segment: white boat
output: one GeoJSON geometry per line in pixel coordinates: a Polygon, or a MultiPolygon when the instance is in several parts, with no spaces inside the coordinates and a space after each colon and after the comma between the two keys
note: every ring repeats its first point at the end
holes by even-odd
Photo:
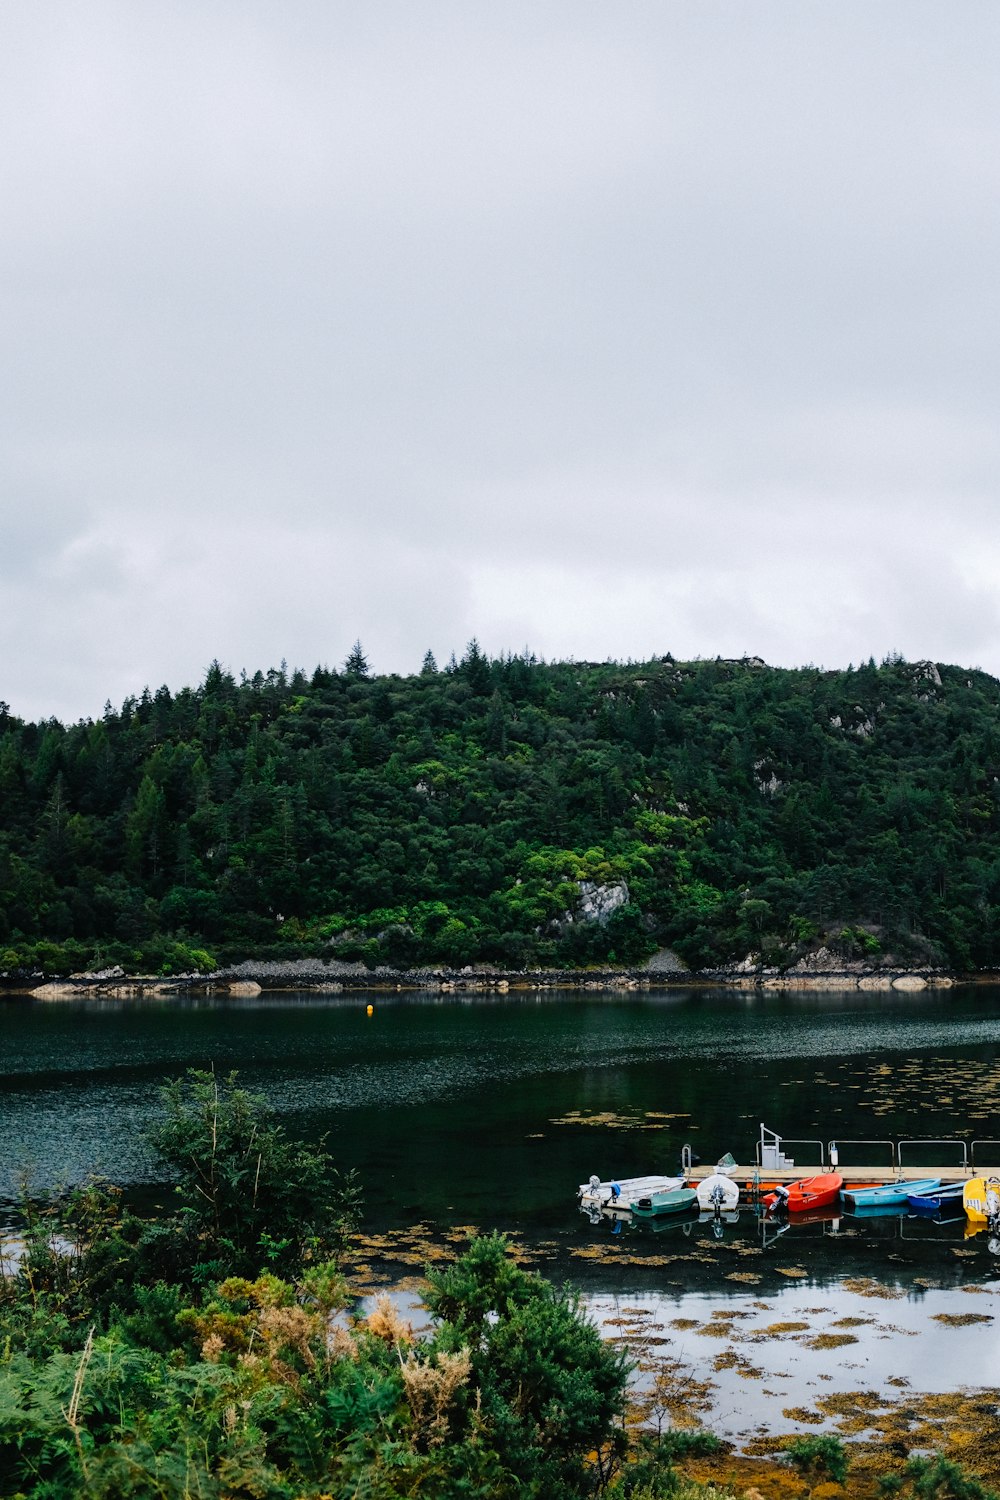
{"type": "Polygon", "coordinates": [[[735,1208],[739,1202],[740,1192],[739,1186],[725,1173],[717,1171],[698,1183],[696,1189],[700,1209],[726,1212],[735,1208]]]}
{"type": "Polygon", "coordinates": [[[593,1174],[588,1183],[578,1187],[578,1196],[581,1206],[586,1209],[602,1209],[608,1207],[621,1211],[630,1211],[632,1204],[639,1198],[662,1192],[667,1192],[685,1186],[684,1176],[662,1176],[652,1175],[603,1181],[593,1174]]]}

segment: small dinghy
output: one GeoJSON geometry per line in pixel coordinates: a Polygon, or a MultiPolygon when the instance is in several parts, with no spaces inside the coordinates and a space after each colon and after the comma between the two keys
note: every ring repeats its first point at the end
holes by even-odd
{"type": "Polygon", "coordinates": [[[920,1217],[934,1217],[940,1215],[946,1216],[950,1214],[961,1215],[964,1211],[963,1198],[965,1183],[944,1185],[938,1190],[929,1194],[907,1193],[907,1203],[910,1213],[920,1217]]]}
{"type": "Polygon", "coordinates": [[[837,1202],[843,1185],[843,1176],[838,1173],[820,1174],[785,1185],[779,1185],[762,1200],[769,1212],[801,1213],[813,1209],[825,1208],[837,1202]]]}
{"type": "Polygon", "coordinates": [[[683,1213],[697,1206],[699,1198],[695,1189],[677,1188],[672,1190],[655,1193],[637,1198],[631,1205],[633,1219],[649,1219],[683,1213]]]}
{"type": "Polygon", "coordinates": [[[581,1206],[585,1209],[598,1209],[611,1208],[621,1211],[631,1210],[633,1204],[637,1199],[659,1193],[666,1193],[685,1187],[685,1178],[678,1176],[647,1175],[642,1177],[602,1180],[595,1175],[591,1176],[589,1182],[580,1186],[577,1193],[581,1206]]]}
{"type": "Polygon", "coordinates": [[[892,1211],[907,1207],[908,1196],[926,1196],[941,1187],[941,1178],[934,1178],[910,1182],[894,1181],[874,1187],[842,1188],[840,1195],[843,1202],[852,1211],[863,1209],[892,1211]]]}
{"type": "Polygon", "coordinates": [[[698,1183],[696,1190],[697,1199],[700,1209],[721,1212],[727,1212],[735,1208],[739,1202],[740,1192],[739,1186],[726,1173],[717,1171],[698,1183]]]}
{"type": "Polygon", "coordinates": [[[964,1184],[963,1200],[966,1216],[972,1224],[988,1224],[992,1227],[1000,1222],[1000,1179],[994,1178],[977,1177],[964,1184]]]}

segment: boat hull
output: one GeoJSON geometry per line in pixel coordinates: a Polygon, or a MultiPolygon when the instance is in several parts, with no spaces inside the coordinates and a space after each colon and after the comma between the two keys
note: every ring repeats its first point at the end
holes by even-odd
{"type": "Polygon", "coordinates": [[[844,1179],[840,1173],[821,1174],[789,1184],[787,1189],[771,1193],[762,1201],[770,1211],[785,1211],[789,1213],[799,1213],[830,1206],[838,1202],[844,1179]]]}
{"type": "Polygon", "coordinates": [[[907,1204],[910,1212],[920,1217],[934,1217],[939,1215],[953,1213],[960,1215],[964,1212],[963,1197],[965,1184],[953,1184],[928,1194],[907,1194],[907,1204]]]}
{"type": "Polygon", "coordinates": [[[614,1193],[614,1184],[611,1180],[584,1184],[578,1190],[578,1196],[581,1206],[586,1209],[614,1208],[620,1211],[629,1210],[636,1199],[649,1196],[655,1193],[668,1192],[681,1188],[685,1185],[685,1178],[678,1176],[647,1175],[643,1177],[616,1180],[619,1193],[614,1193]]]}
{"type": "Polygon", "coordinates": [[[631,1206],[632,1215],[636,1219],[649,1219],[679,1214],[689,1211],[698,1206],[698,1195],[695,1189],[680,1188],[665,1192],[657,1193],[637,1199],[631,1206]]]}
{"type": "Polygon", "coordinates": [[[940,1178],[907,1182],[891,1182],[872,1188],[842,1188],[840,1194],[842,1200],[849,1209],[856,1211],[862,1209],[882,1209],[888,1211],[906,1207],[908,1196],[925,1196],[942,1186],[940,1178]]]}
{"type": "Polygon", "coordinates": [[[970,1222],[976,1224],[989,1224],[993,1218],[1000,1217],[1000,1179],[993,1177],[989,1178],[980,1177],[971,1179],[964,1185],[963,1202],[966,1215],[970,1222]]]}
{"type": "Polygon", "coordinates": [[[736,1207],[740,1196],[739,1185],[723,1173],[715,1173],[700,1181],[696,1190],[699,1207],[704,1210],[713,1210],[728,1211],[736,1207]]]}

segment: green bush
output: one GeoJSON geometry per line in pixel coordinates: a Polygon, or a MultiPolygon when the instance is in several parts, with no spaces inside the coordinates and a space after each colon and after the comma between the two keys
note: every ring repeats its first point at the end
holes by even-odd
{"type": "Polygon", "coordinates": [[[915,1456],[908,1461],[902,1474],[885,1476],[879,1482],[880,1494],[911,1498],[915,1500],[1000,1500],[996,1491],[969,1474],[958,1464],[940,1454],[929,1457],[915,1456]]]}
{"type": "Polygon", "coordinates": [[[815,1434],[797,1438],[786,1445],[784,1452],[792,1464],[804,1475],[812,1475],[822,1478],[827,1475],[835,1483],[844,1484],[850,1464],[849,1455],[840,1439],[833,1434],[815,1434]]]}
{"type": "Polygon", "coordinates": [[[212,1073],[191,1070],[162,1089],[163,1118],[150,1129],[150,1139],[161,1161],[176,1179],[180,1203],[176,1223],[179,1243],[187,1244],[199,1277],[255,1273],[266,1265],[283,1272],[307,1259],[323,1259],[341,1247],[358,1217],[361,1195],[353,1174],[342,1175],[321,1143],[317,1148],[290,1140],[263,1099],[238,1087],[235,1073],[221,1079],[212,1073]]]}

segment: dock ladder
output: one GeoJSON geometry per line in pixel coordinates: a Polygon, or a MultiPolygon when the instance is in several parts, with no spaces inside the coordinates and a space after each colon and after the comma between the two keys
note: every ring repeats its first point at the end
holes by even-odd
{"type": "Polygon", "coordinates": [[[763,1171],[793,1169],[795,1164],[793,1159],[787,1157],[782,1148],[782,1137],[761,1123],[758,1150],[758,1164],[763,1171]]]}

